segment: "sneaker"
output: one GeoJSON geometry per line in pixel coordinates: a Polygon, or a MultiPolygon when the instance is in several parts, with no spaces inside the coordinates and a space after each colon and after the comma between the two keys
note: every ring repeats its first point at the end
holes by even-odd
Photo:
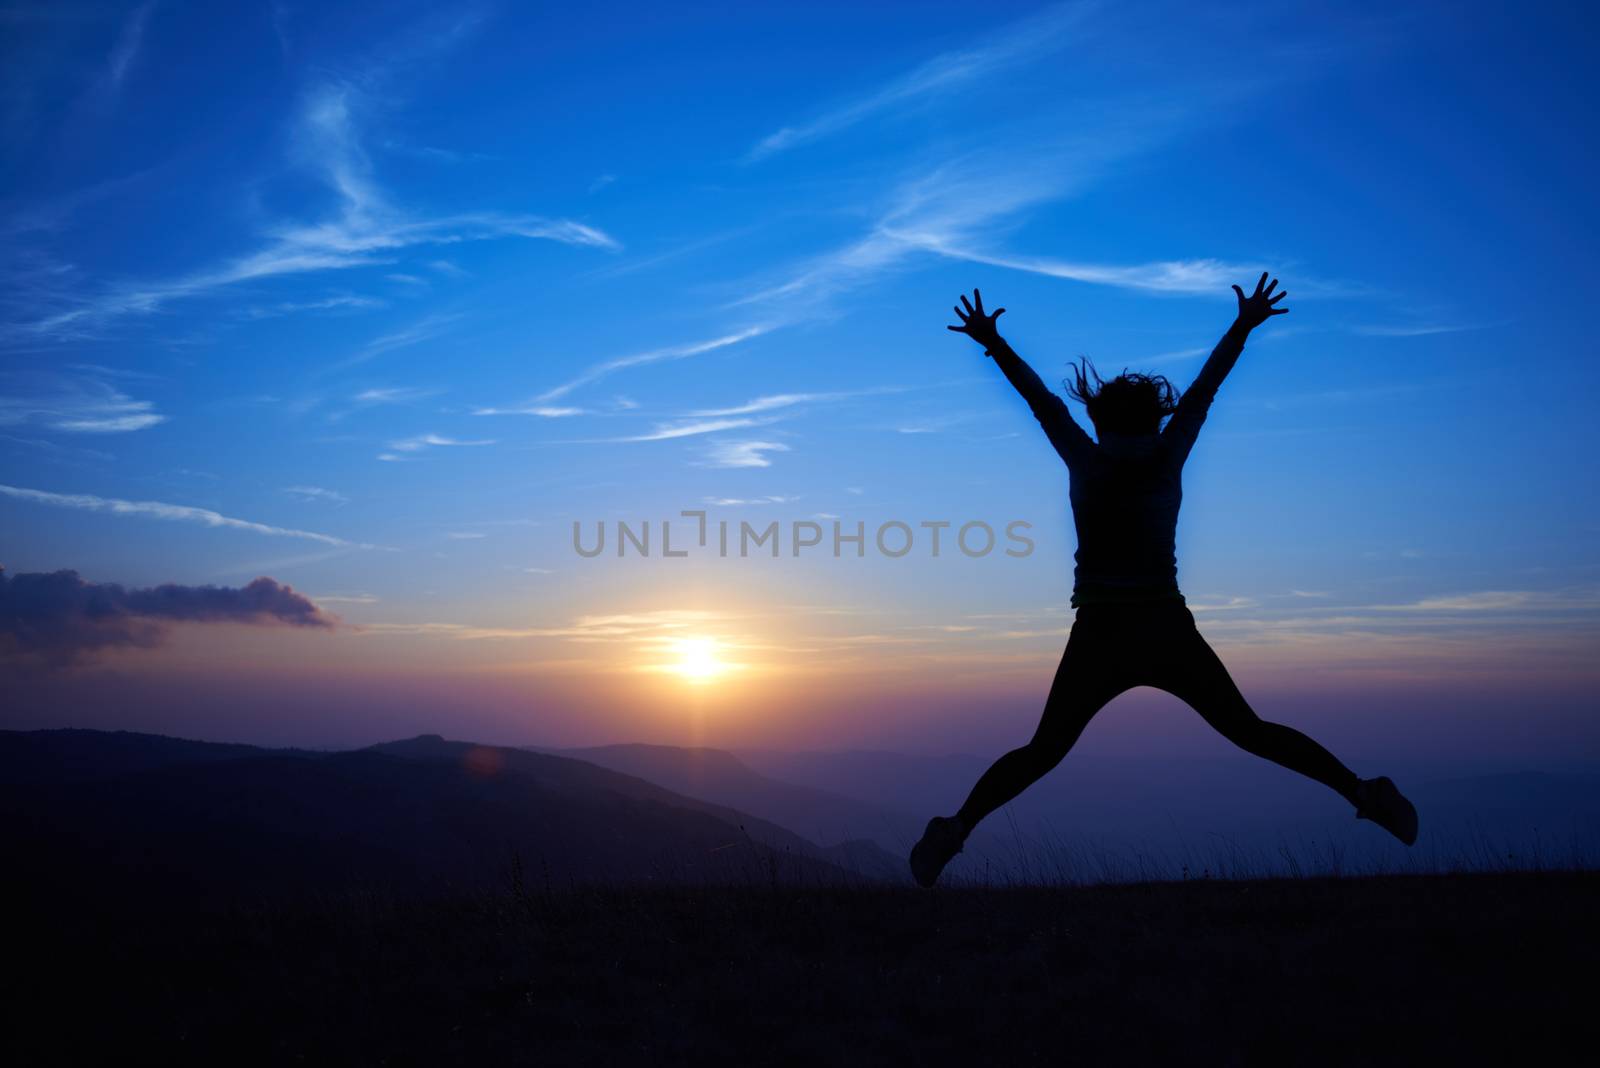
{"type": "Polygon", "coordinates": [[[929,822],[921,839],[912,849],[909,857],[911,870],[917,883],[924,887],[932,887],[947,864],[954,856],[962,851],[965,835],[960,821],[956,818],[934,817],[929,822]]]}
{"type": "Polygon", "coordinates": [[[1370,820],[1387,830],[1407,846],[1414,845],[1418,832],[1418,817],[1414,805],[1403,796],[1393,782],[1386,776],[1361,781],[1358,790],[1357,818],[1370,820]]]}

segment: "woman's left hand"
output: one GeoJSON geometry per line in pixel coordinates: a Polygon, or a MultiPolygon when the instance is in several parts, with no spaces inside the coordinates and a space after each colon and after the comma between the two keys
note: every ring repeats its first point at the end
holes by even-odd
{"type": "Polygon", "coordinates": [[[965,311],[960,307],[954,307],[954,312],[961,321],[961,325],[948,325],[948,330],[965,334],[989,350],[1001,341],[996,324],[998,317],[1005,312],[1005,308],[998,309],[991,314],[986,314],[982,305],[981,292],[975,288],[973,295],[973,299],[970,303],[964,294],[960,299],[965,311]]]}

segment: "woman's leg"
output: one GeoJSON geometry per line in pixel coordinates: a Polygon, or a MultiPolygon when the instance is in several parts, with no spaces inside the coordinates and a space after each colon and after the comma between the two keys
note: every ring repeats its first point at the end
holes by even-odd
{"type": "Polygon", "coordinates": [[[1193,707],[1210,726],[1241,748],[1329,786],[1353,804],[1358,804],[1358,777],[1316,741],[1294,728],[1260,719],[1242,695],[1221,660],[1193,626],[1191,620],[1172,643],[1151,684],[1168,691],[1193,707]]]}
{"type": "Polygon", "coordinates": [[[980,778],[956,817],[967,834],[987,815],[1014,798],[1057,765],[1075,743],[1093,716],[1108,702],[1132,684],[1121,680],[1118,666],[1122,659],[1086,632],[1081,612],[1057,671],[1038,726],[1032,739],[1024,746],[1002,755],[980,778]]]}

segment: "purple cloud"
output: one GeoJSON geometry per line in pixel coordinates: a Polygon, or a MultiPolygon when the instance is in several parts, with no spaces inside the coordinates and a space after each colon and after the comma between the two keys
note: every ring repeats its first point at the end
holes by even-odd
{"type": "Polygon", "coordinates": [[[75,570],[9,575],[0,567],[0,664],[57,668],[69,666],[95,651],[117,647],[153,647],[160,644],[173,624],[185,622],[215,622],[331,628],[335,620],[305,596],[264,576],[242,587],[166,585],[132,590],[119,584],[86,582],[75,570]]]}

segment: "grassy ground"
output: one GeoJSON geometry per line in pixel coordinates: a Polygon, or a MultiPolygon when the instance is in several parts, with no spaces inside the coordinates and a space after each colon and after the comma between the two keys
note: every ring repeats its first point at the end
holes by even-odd
{"type": "Polygon", "coordinates": [[[419,903],[361,895],[303,905],[131,917],[61,902],[13,914],[5,983],[8,1064],[137,1062],[438,1064],[695,1063],[736,1059],[756,1063],[1122,1063],[1252,1065],[1588,1062],[1579,1049],[1592,1044],[1598,877],[1544,873],[1228,883],[1207,881],[1091,888],[914,890],[861,888],[602,889],[551,893],[516,886],[504,894],[419,903]]]}

